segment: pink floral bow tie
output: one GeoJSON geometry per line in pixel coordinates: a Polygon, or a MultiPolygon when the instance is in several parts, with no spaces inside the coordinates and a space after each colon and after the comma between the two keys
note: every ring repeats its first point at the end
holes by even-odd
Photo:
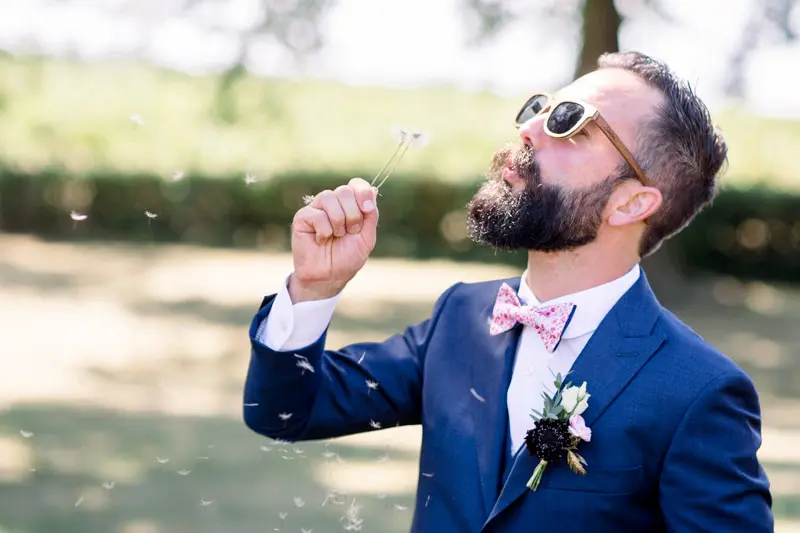
{"type": "Polygon", "coordinates": [[[490,323],[490,335],[496,335],[509,330],[519,323],[532,327],[537,331],[543,342],[546,349],[550,352],[554,352],[558,345],[576,307],[574,304],[566,302],[544,307],[537,308],[521,305],[516,292],[507,284],[503,283],[498,293],[490,323]]]}

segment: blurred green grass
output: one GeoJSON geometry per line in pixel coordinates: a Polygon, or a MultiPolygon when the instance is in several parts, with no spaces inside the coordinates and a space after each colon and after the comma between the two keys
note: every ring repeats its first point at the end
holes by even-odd
{"type": "MultiPolygon", "coordinates": [[[[448,86],[403,90],[349,86],[335,82],[240,78],[222,101],[218,100],[219,80],[216,76],[193,77],[138,64],[89,64],[7,57],[0,58],[0,161],[31,168],[58,164],[79,172],[101,167],[125,171],[155,171],[168,176],[180,170],[220,174],[252,172],[264,176],[288,170],[351,169],[379,169],[394,149],[391,126],[400,125],[419,128],[432,136],[429,146],[408,155],[402,165],[406,173],[423,172],[445,179],[472,179],[484,171],[494,150],[517,137],[511,121],[525,95],[508,99],[486,92],[464,92],[448,86]],[[129,117],[141,116],[144,126],[129,117]]],[[[798,188],[793,149],[800,141],[800,122],[759,118],[742,109],[730,109],[715,115],[730,144],[729,183],[741,184],[765,181],[778,188],[798,188]]]]}
{"type": "MultiPolygon", "coordinates": [[[[310,529],[317,533],[344,530],[341,520],[354,498],[364,521],[363,532],[392,533],[408,532],[413,508],[413,483],[417,480],[418,436],[395,428],[361,434],[364,439],[278,445],[247,430],[241,418],[241,393],[249,355],[246,328],[263,294],[269,294],[292,263],[289,254],[266,255],[259,250],[212,250],[200,247],[46,243],[29,237],[0,237],[0,313],[8,327],[0,341],[0,352],[13,362],[0,372],[0,530],[4,533],[248,533],[310,529]],[[343,487],[351,493],[335,503],[322,504],[330,487],[343,487]],[[325,451],[341,454],[344,464],[326,464],[325,451]],[[45,328],[52,340],[38,342],[45,328]],[[279,513],[289,513],[282,524],[279,513]]],[[[758,387],[763,411],[764,441],[761,455],[773,486],[778,533],[796,532],[800,526],[800,427],[796,414],[800,405],[800,328],[800,293],[797,286],[738,281],[715,276],[702,279],[670,281],[655,289],[664,304],[744,368],[758,387]]],[[[427,316],[435,297],[453,282],[512,276],[513,267],[460,263],[373,259],[342,294],[330,329],[329,346],[382,339],[427,316]]]]}

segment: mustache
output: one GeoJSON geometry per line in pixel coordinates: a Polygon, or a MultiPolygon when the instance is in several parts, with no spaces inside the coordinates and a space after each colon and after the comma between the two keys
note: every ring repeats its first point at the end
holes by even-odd
{"type": "Polygon", "coordinates": [[[531,186],[537,186],[541,184],[539,167],[536,161],[535,152],[529,145],[509,144],[496,152],[493,157],[492,166],[492,175],[501,176],[504,168],[509,167],[513,168],[521,179],[531,186]]]}

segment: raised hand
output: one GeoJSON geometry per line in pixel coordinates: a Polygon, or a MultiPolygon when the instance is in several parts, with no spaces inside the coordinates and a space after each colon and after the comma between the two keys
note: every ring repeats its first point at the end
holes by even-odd
{"type": "Polygon", "coordinates": [[[363,179],[356,178],[334,190],[325,190],[316,195],[310,204],[297,211],[292,223],[292,247],[294,271],[289,281],[289,292],[293,302],[328,298],[338,294],[365,264],[376,243],[378,216],[376,189],[363,179]]]}

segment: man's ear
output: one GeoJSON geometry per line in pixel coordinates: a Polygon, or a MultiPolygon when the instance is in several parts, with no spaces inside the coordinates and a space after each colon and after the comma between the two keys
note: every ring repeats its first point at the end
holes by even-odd
{"type": "Polygon", "coordinates": [[[662,201],[662,197],[661,193],[657,188],[651,187],[638,187],[628,195],[620,199],[619,203],[612,207],[608,220],[608,224],[612,226],[620,226],[640,222],[650,217],[661,207],[662,201]]]}

